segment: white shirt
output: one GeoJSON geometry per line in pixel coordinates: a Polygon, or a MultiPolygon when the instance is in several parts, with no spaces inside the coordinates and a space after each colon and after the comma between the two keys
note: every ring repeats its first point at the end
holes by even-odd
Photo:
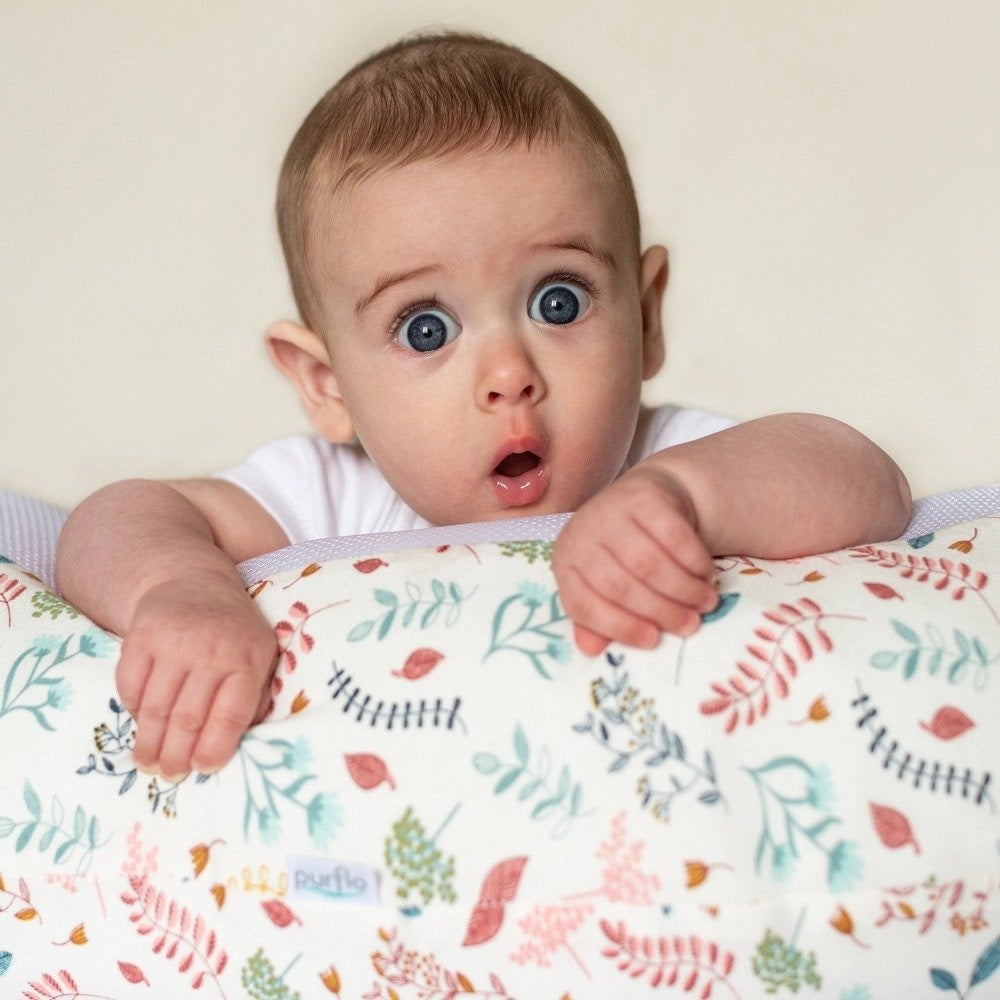
{"type": "MultiPolygon", "coordinates": [[[[313,539],[425,528],[431,526],[401,500],[360,446],[333,444],[319,437],[300,435],[280,439],[257,449],[241,464],[215,474],[245,490],[277,521],[292,544],[313,539]]],[[[652,453],[734,426],[734,421],[711,413],[668,405],[643,413],[625,467],[629,468],[652,453]]]]}

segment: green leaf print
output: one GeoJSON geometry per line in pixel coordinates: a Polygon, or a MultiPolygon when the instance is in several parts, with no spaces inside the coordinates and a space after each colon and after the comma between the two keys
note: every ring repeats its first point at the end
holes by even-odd
{"type": "Polygon", "coordinates": [[[409,805],[392,827],[392,834],[385,839],[384,856],[388,867],[397,880],[396,894],[401,902],[408,902],[412,896],[419,896],[425,906],[437,898],[446,903],[454,903],[457,897],[452,883],[455,873],[454,857],[445,857],[436,843],[459,808],[456,804],[433,836],[428,837],[424,826],[409,805]]]}

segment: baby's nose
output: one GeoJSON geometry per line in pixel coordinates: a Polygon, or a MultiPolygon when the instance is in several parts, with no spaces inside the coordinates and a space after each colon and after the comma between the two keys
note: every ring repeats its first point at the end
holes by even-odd
{"type": "Polygon", "coordinates": [[[496,389],[488,391],[487,396],[487,400],[490,404],[494,404],[509,400],[522,399],[526,401],[532,401],[536,394],[536,388],[534,384],[530,382],[521,387],[519,391],[515,388],[508,388],[504,390],[496,389]]]}
{"type": "Polygon", "coordinates": [[[487,408],[494,408],[503,404],[536,403],[544,396],[545,387],[542,377],[529,354],[520,343],[510,341],[490,352],[481,372],[477,394],[481,405],[487,408]]]}

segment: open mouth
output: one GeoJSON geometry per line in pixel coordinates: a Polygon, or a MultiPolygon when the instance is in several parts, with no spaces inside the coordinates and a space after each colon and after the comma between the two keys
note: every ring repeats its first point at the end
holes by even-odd
{"type": "Polygon", "coordinates": [[[507,478],[516,478],[534,470],[540,465],[541,459],[533,451],[513,453],[505,457],[494,469],[494,474],[507,478]]]}
{"type": "Polygon", "coordinates": [[[507,507],[522,507],[530,505],[538,501],[546,491],[548,485],[547,466],[541,455],[532,450],[508,452],[496,465],[490,475],[493,489],[502,506],[507,507]]]}

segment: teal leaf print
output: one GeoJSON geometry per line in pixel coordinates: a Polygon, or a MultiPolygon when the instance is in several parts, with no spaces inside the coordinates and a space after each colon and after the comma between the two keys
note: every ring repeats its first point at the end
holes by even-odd
{"type": "Polygon", "coordinates": [[[867,986],[863,985],[857,985],[841,992],[838,1000],[873,1000],[872,995],[867,986]]]}
{"type": "Polygon", "coordinates": [[[702,623],[711,623],[722,619],[734,610],[740,599],[740,593],[736,592],[729,592],[721,595],[715,608],[701,616],[702,623]]]}
{"type": "Polygon", "coordinates": [[[519,761],[523,764],[527,762],[529,753],[527,739],[519,722],[515,728],[514,737],[514,748],[519,761]]]}
{"type": "Polygon", "coordinates": [[[953,990],[959,993],[957,981],[952,973],[946,970],[938,968],[932,968],[930,971],[930,977],[933,985],[940,990],[953,990]]]}
{"type": "Polygon", "coordinates": [[[1000,935],[987,947],[979,957],[974,967],[970,983],[970,988],[979,984],[990,978],[1000,965],[1000,935]]]}
{"type": "Polygon", "coordinates": [[[804,847],[809,847],[826,856],[827,883],[834,892],[849,892],[861,879],[863,864],[855,841],[840,839],[828,848],[821,839],[829,829],[841,821],[831,811],[834,794],[830,773],[826,765],[811,766],[799,757],[782,755],[756,768],[744,768],[756,785],[761,811],[761,829],[755,854],[755,870],[760,874],[766,858],[770,861],[771,875],[776,881],[785,882],[793,876],[804,847]]]}
{"type": "Polygon", "coordinates": [[[514,762],[505,762],[493,753],[478,753],[472,757],[473,767],[486,777],[504,770],[492,791],[498,797],[511,789],[520,781],[521,785],[516,796],[518,803],[536,799],[529,816],[532,820],[539,821],[555,815],[555,821],[550,834],[554,837],[563,837],[573,821],[582,815],[583,791],[578,781],[574,781],[567,766],[561,766],[556,778],[550,752],[547,747],[542,747],[534,764],[531,764],[530,744],[519,722],[513,734],[514,762]]]}
{"type": "Polygon", "coordinates": [[[64,664],[80,655],[101,658],[117,650],[117,643],[95,626],[87,630],[78,637],[72,633],[64,638],[55,635],[39,636],[15,658],[7,670],[0,696],[0,718],[16,711],[23,711],[32,715],[40,727],[48,731],[55,731],[50,714],[65,709],[70,701],[71,687],[59,670],[64,664]]]}
{"type": "Polygon", "coordinates": [[[545,661],[564,663],[571,657],[572,648],[565,635],[566,616],[560,605],[557,592],[537,583],[522,582],[515,593],[501,601],[493,617],[490,646],[484,657],[484,661],[500,651],[512,652],[527,658],[537,673],[547,680],[553,679],[545,661]]]}
{"type": "Polygon", "coordinates": [[[453,627],[459,621],[462,605],[475,593],[475,589],[466,595],[455,582],[449,582],[447,586],[438,579],[431,579],[430,584],[430,594],[426,595],[420,585],[410,581],[405,584],[405,596],[401,597],[392,591],[384,588],[373,589],[373,599],[386,610],[378,617],[361,621],[350,630],[347,636],[348,642],[362,642],[375,630],[377,640],[385,639],[397,623],[404,628],[410,628],[415,622],[421,630],[428,628],[443,614],[445,627],[453,627]]]}
{"type": "Polygon", "coordinates": [[[365,640],[374,626],[375,622],[371,620],[366,620],[353,627],[348,634],[347,640],[351,642],[359,642],[365,640]]]}
{"type": "Polygon", "coordinates": [[[267,740],[248,732],[241,743],[238,752],[242,767],[244,791],[243,834],[249,840],[252,826],[264,844],[275,844],[280,840],[282,832],[282,811],[290,806],[304,813],[308,832],[315,846],[324,850],[335,837],[343,823],[342,810],[335,792],[315,792],[307,797],[304,791],[306,785],[317,777],[307,771],[312,754],[308,743],[303,736],[294,741],[274,738],[267,740]]]}
{"type": "Polygon", "coordinates": [[[0,954],[0,977],[6,974],[10,967],[13,957],[12,953],[7,951],[2,951],[0,954]]]}
{"type": "Polygon", "coordinates": [[[903,678],[909,681],[922,671],[929,677],[939,676],[950,684],[960,684],[970,679],[974,689],[981,692],[989,683],[992,665],[1000,659],[1000,648],[992,655],[982,640],[976,636],[971,636],[958,629],[952,629],[950,640],[932,623],[924,623],[925,641],[914,628],[897,619],[891,619],[890,623],[894,631],[906,646],[901,649],[885,649],[875,652],[870,659],[870,665],[876,669],[886,671],[899,668],[903,678]]]}
{"type": "Polygon", "coordinates": [[[53,855],[54,863],[59,864],[69,859],[79,848],[84,848],[76,866],[76,874],[84,874],[89,870],[95,851],[108,842],[100,842],[99,824],[95,815],[88,818],[82,807],[77,806],[73,815],[72,828],[68,822],[65,808],[58,796],[53,796],[47,819],[40,797],[30,781],[26,779],[22,795],[28,818],[19,820],[14,817],[0,816],[0,840],[15,834],[14,853],[21,853],[27,849],[38,833],[36,848],[40,853],[47,853],[53,845],[57,845],[53,855]]]}
{"type": "Polygon", "coordinates": [[[25,804],[28,810],[29,814],[37,820],[41,815],[41,804],[37,794],[30,782],[26,780],[24,786],[23,795],[25,804]]]}
{"type": "Polygon", "coordinates": [[[963,1000],[971,992],[973,988],[989,979],[1000,965],[1000,937],[996,937],[983,951],[978,958],[973,968],[967,991],[963,993],[960,989],[955,975],[949,970],[935,967],[929,970],[931,981],[936,988],[943,991],[953,991],[963,1000]]]}
{"type": "Polygon", "coordinates": [[[914,549],[918,549],[928,546],[935,538],[934,532],[922,535],[907,539],[907,544],[914,549]]]}

